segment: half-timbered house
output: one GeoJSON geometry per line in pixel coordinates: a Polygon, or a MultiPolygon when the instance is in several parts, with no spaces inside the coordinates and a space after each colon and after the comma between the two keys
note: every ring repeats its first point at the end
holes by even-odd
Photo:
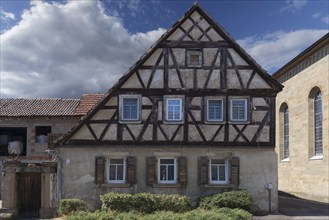
{"type": "Polygon", "coordinates": [[[254,208],[265,211],[269,209],[268,192],[263,185],[273,184],[273,192],[270,198],[273,210],[277,209],[277,157],[275,151],[275,96],[283,87],[268,75],[205,11],[195,4],[184,16],[173,25],[108,92],[98,104],[83,120],[58,142],[57,149],[62,160],[61,173],[62,198],[80,198],[85,200],[92,209],[99,205],[99,195],[112,191],[130,193],[148,192],[155,193],[185,194],[191,197],[191,201],[194,205],[198,197],[239,188],[249,190],[254,197],[254,208]]]}

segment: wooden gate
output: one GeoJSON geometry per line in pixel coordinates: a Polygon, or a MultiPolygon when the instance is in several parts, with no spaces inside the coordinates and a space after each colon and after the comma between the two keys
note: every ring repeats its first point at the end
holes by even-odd
{"type": "Polygon", "coordinates": [[[39,212],[41,205],[41,173],[35,173],[30,172],[26,173],[18,173],[17,175],[19,176],[18,180],[18,205],[19,213],[20,217],[37,217],[39,216],[39,212]]]}

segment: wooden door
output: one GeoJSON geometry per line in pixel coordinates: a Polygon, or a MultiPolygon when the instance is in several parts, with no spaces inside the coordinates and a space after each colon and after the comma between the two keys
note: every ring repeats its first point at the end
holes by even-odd
{"type": "Polygon", "coordinates": [[[18,205],[19,213],[20,217],[37,217],[39,216],[39,212],[41,205],[41,173],[19,173],[18,176],[19,176],[18,187],[18,205]]]}

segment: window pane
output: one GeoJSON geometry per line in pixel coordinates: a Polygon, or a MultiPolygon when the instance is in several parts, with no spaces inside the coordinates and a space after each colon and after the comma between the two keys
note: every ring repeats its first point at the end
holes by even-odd
{"type": "Polygon", "coordinates": [[[165,165],[160,165],[160,180],[167,180],[167,166],[165,165]]]}
{"type": "Polygon", "coordinates": [[[136,98],[124,98],[123,101],[123,119],[134,119],[134,120],[138,119],[138,99],[136,98]]]}
{"type": "Polygon", "coordinates": [[[217,181],[218,179],[218,170],[216,165],[212,165],[211,168],[211,180],[213,181],[217,181]]]}
{"type": "Polygon", "coordinates": [[[208,100],[208,119],[211,120],[222,120],[223,118],[222,112],[223,104],[222,100],[208,100]]]}
{"type": "Polygon", "coordinates": [[[247,119],[246,114],[246,108],[247,100],[243,100],[233,99],[231,103],[232,103],[232,120],[245,120],[247,119]]]}
{"type": "Polygon", "coordinates": [[[160,162],[162,164],[172,164],[173,165],[174,163],[174,159],[161,159],[160,162]]]}
{"type": "Polygon", "coordinates": [[[284,111],[284,158],[288,158],[289,156],[289,114],[288,109],[287,107],[284,111]]]}
{"type": "Polygon", "coordinates": [[[170,120],[181,120],[181,115],[182,101],[179,99],[168,99],[167,102],[167,119],[170,120]]]}
{"type": "Polygon", "coordinates": [[[114,165],[110,165],[109,168],[109,180],[116,180],[116,166],[114,165]]]}
{"type": "Polygon", "coordinates": [[[314,103],[314,122],[315,148],[315,155],[321,155],[323,154],[322,129],[322,95],[320,92],[315,96],[314,103]]]}
{"type": "Polygon", "coordinates": [[[225,181],[225,165],[221,165],[217,168],[219,168],[219,175],[218,180],[221,181],[225,181]]]}
{"type": "Polygon", "coordinates": [[[117,180],[123,180],[123,173],[124,169],[123,171],[123,165],[117,165],[117,180]]]}
{"type": "Polygon", "coordinates": [[[168,179],[166,180],[170,181],[173,181],[174,179],[174,165],[168,165],[168,179]]]}
{"type": "Polygon", "coordinates": [[[110,159],[110,164],[123,164],[124,160],[123,162],[123,159],[110,159]]]}

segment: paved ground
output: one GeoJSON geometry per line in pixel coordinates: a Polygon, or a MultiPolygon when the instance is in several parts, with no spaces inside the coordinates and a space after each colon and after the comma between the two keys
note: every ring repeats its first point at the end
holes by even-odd
{"type": "Polygon", "coordinates": [[[283,197],[279,197],[279,214],[263,216],[255,216],[253,220],[329,220],[329,205],[327,204],[311,202],[306,200],[302,200],[293,198],[283,197]]]}

